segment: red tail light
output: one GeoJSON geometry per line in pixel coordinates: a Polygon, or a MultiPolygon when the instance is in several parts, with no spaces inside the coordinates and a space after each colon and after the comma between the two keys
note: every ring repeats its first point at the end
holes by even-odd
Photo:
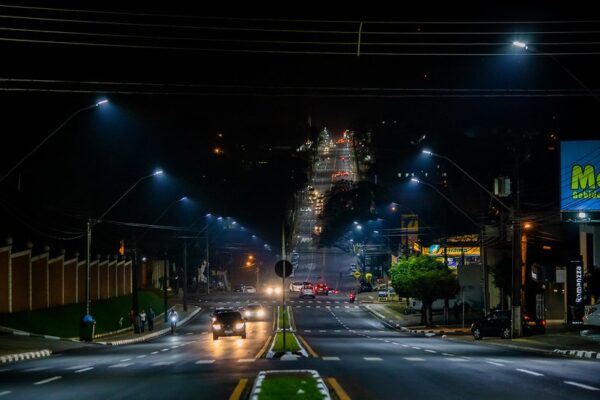
{"type": "Polygon", "coordinates": [[[545,327],[546,325],[546,320],[541,320],[541,325],[545,327]]]}
{"type": "Polygon", "coordinates": [[[527,315],[524,315],[524,320],[526,321],[530,319],[531,318],[527,315]]]}

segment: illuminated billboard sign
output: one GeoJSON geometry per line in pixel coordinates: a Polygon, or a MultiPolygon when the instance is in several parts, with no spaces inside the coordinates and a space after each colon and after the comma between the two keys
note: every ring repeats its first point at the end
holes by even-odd
{"type": "Polygon", "coordinates": [[[561,183],[561,211],[600,211],[600,141],[563,141],[561,144],[561,171],[560,175],[561,183]]]}

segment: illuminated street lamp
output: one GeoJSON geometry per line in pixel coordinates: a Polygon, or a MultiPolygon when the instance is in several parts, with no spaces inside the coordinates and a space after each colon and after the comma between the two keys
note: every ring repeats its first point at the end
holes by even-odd
{"type": "Polygon", "coordinates": [[[99,107],[104,104],[108,103],[108,99],[103,99],[93,104],[79,109],[73,113],[62,123],[46,137],[28,153],[2,176],[0,176],[0,182],[4,181],[5,179],[21,165],[32,155],[50,139],[58,132],[70,121],[79,114],[84,111],[99,107]]]}

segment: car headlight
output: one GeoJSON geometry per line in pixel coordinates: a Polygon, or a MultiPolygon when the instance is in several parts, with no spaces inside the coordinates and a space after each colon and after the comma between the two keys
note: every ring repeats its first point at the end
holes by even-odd
{"type": "Polygon", "coordinates": [[[277,294],[281,294],[282,291],[280,287],[276,287],[275,289],[275,293],[277,294]]]}
{"type": "Polygon", "coordinates": [[[245,311],[244,315],[247,317],[249,317],[251,314],[251,312],[249,311],[245,311]]]}
{"type": "Polygon", "coordinates": [[[257,316],[259,317],[263,317],[264,315],[264,311],[262,310],[258,310],[257,312],[257,316]]]}
{"type": "Polygon", "coordinates": [[[221,325],[219,324],[213,324],[213,329],[218,330],[222,329],[221,328],[221,325]]]}
{"type": "Polygon", "coordinates": [[[272,287],[268,287],[266,291],[268,295],[269,293],[269,295],[273,294],[273,289],[272,287]]]}
{"type": "Polygon", "coordinates": [[[240,330],[244,328],[244,323],[237,323],[235,326],[235,328],[236,330],[240,330]]]}

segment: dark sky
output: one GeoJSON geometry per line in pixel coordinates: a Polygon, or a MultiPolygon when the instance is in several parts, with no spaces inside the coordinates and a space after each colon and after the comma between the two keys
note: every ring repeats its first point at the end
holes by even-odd
{"type": "MultiPolygon", "coordinates": [[[[345,129],[372,130],[380,162],[374,167],[392,192],[399,190],[392,178],[398,170],[414,167],[419,148],[409,142],[427,133],[425,145],[434,146],[488,179],[503,171],[504,145],[523,132],[534,132],[539,138],[556,131],[560,138],[596,138],[598,102],[590,97],[573,97],[598,86],[600,42],[600,14],[597,8],[581,6],[574,8],[488,6],[480,8],[458,6],[397,12],[364,9],[344,14],[306,5],[296,12],[208,10],[203,6],[131,6],[107,2],[52,2],[52,6],[63,10],[26,8],[46,5],[41,2],[18,2],[18,8],[0,6],[2,138],[1,172],[7,170],[73,112],[106,95],[112,103],[105,108],[87,111],[77,117],[1,185],[5,237],[24,219],[38,230],[49,232],[48,224],[66,231],[76,229],[88,215],[98,215],[138,178],[161,166],[169,175],[161,182],[145,182],[114,211],[114,218],[149,221],[171,202],[185,194],[195,197],[200,211],[234,216],[262,235],[275,241],[288,196],[302,181],[303,161],[269,152],[269,146],[298,146],[309,134],[308,115],[316,129],[326,125],[335,134],[345,129]],[[533,43],[526,54],[510,45],[514,39],[533,43]],[[363,21],[361,56],[356,56],[359,21],[363,21]],[[241,167],[268,158],[270,167],[241,167]],[[225,157],[216,157],[211,152],[216,145],[226,149],[225,157]],[[21,192],[16,191],[18,173],[21,177],[21,192]],[[407,23],[378,23],[374,21],[411,21],[407,23]],[[83,8],[110,13],[83,12],[83,8]],[[482,162],[495,168],[481,169],[482,162]]],[[[171,223],[181,223],[174,214],[171,223]]]]}

